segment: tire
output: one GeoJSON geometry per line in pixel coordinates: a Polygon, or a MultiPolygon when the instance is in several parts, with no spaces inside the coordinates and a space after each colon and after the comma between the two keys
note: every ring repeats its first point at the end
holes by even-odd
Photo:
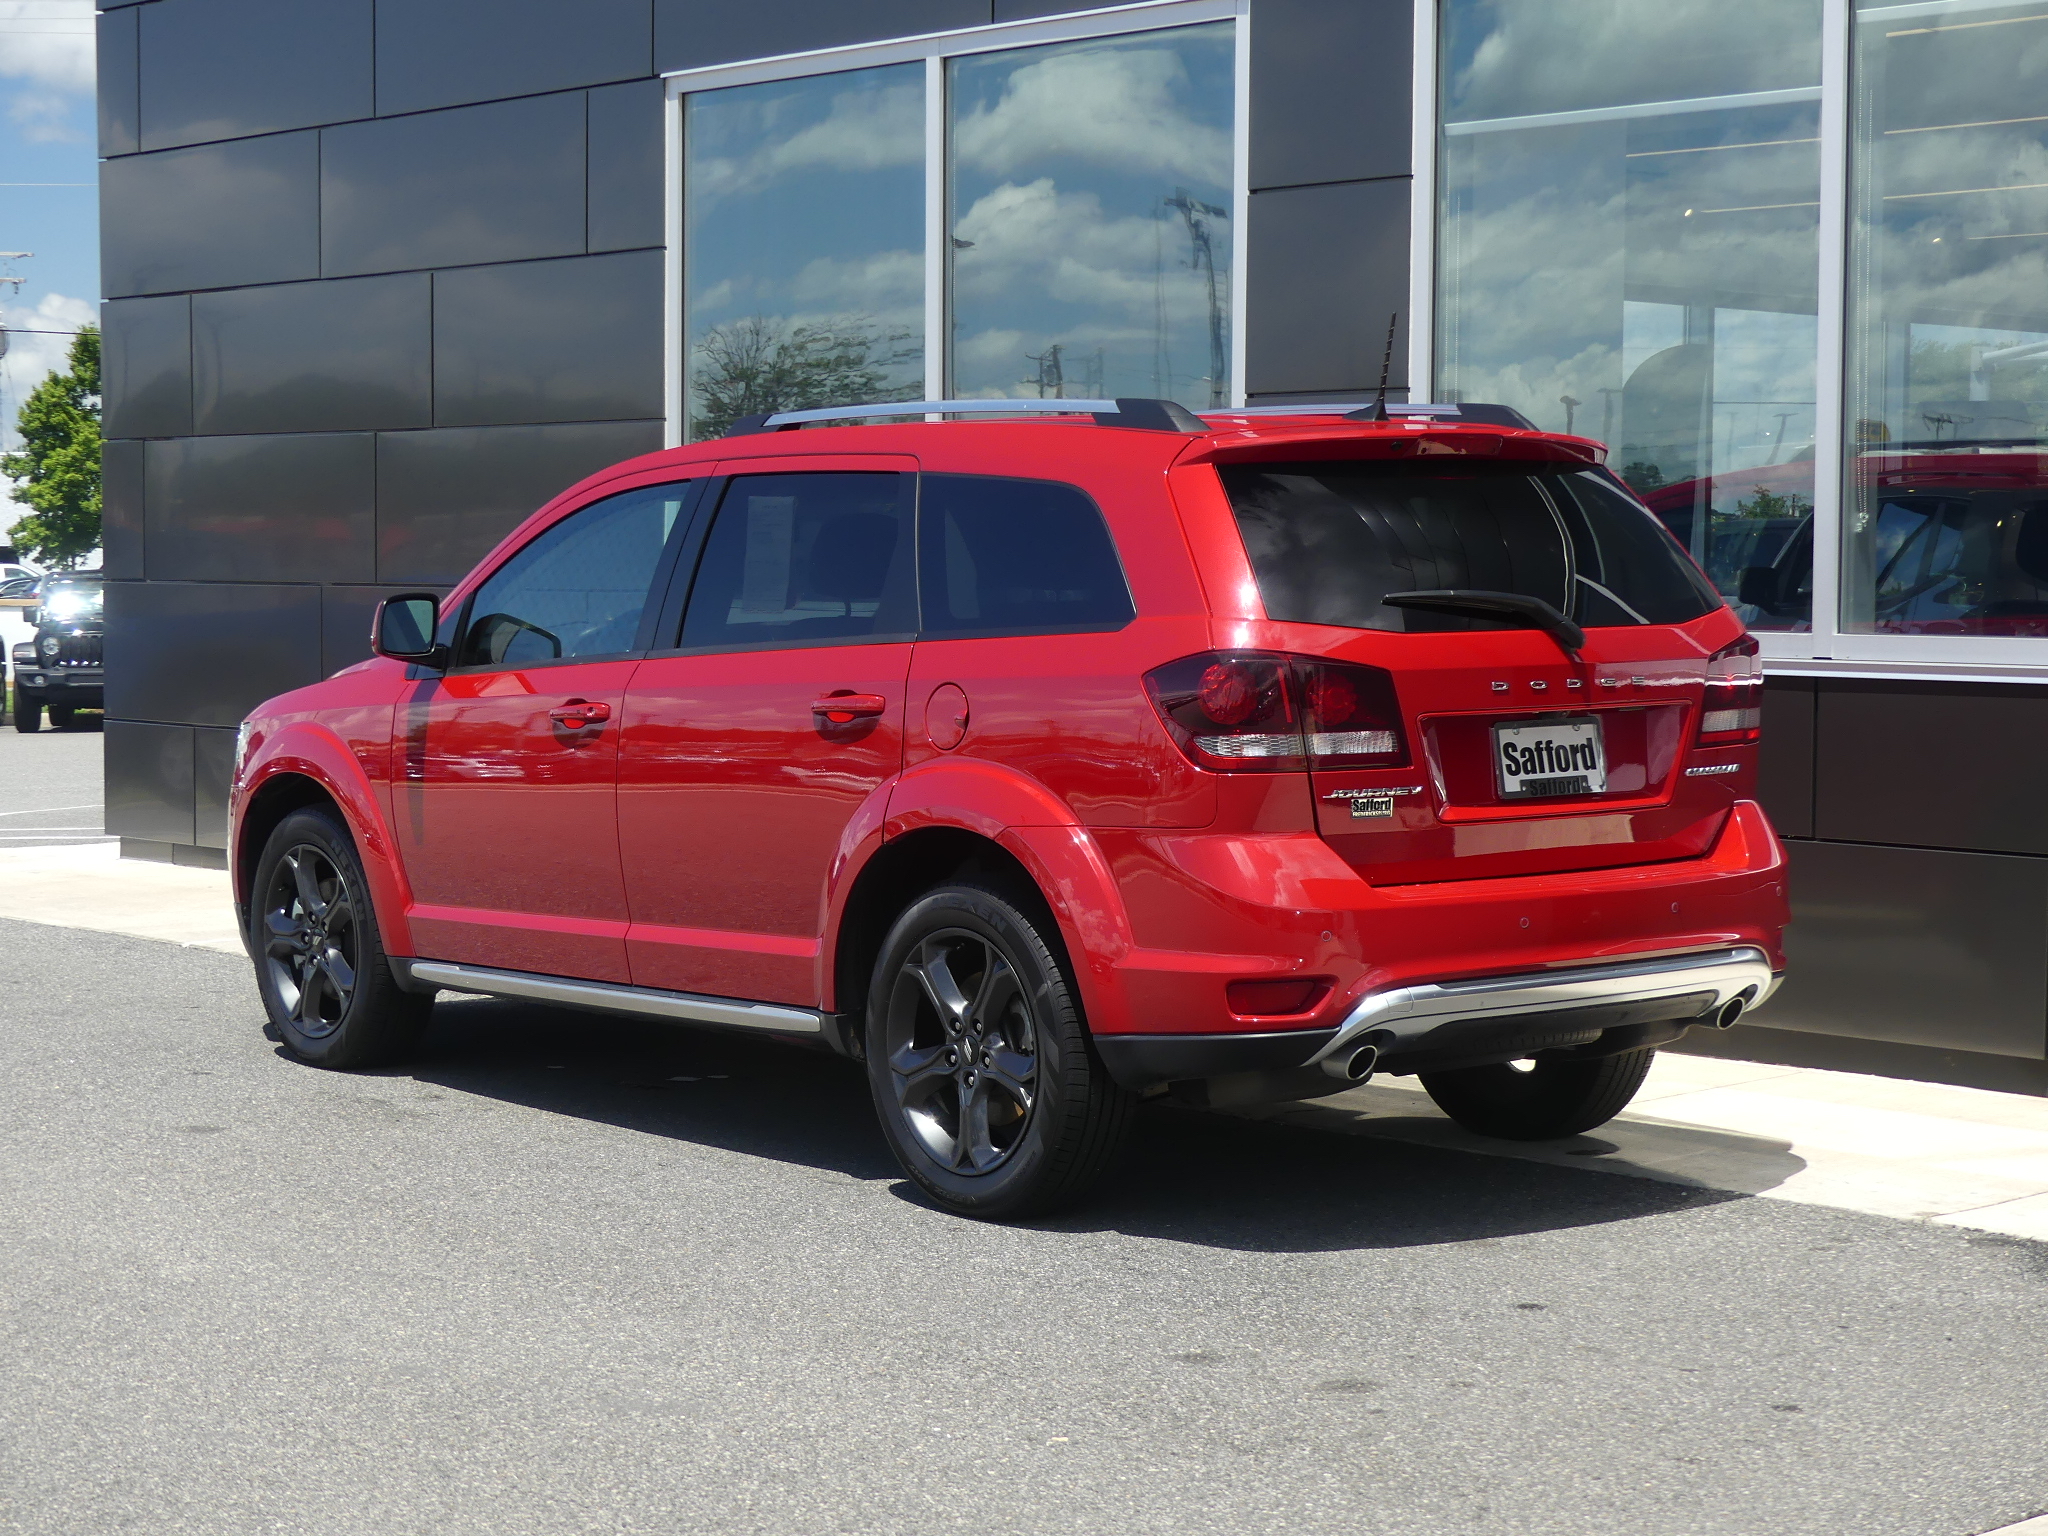
{"type": "Polygon", "coordinates": [[[935,1203],[952,1212],[979,1219],[1004,1220],[1044,1214],[1077,1200],[1105,1169],[1128,1124],[1133,1097],[1109,1078],[1094,1049],[1050,919],[1028,914],[1037,904],[989,888],[961,883],[919,897],[896,921],[882,947],[869,992],[866,1031],[869,1082],[885,1136],[904,1171],[935,1203]]]}
{"type": "Polygon", "coordinates": [[[250,907],[251,941],[260,992],[268,1017],[286,1051],[304,1063],[335,1070],[356,1070],[393,1064],[414,1052],[427,1026],[434,999],[401,991],[391,971],[368,896],[362,865],[351,836],[332,811],[305,809],[290,814],[269,836],[257,863],[250,907]]]}
{"type": "Polygon", "coordinates": [[[41,729],[43,709],[40,699],[25,698],[18,690],[15,697],[15,730],[24,733],[35,733],[41,729]]]}
{"type": "Polygon", "coordinates": [[[1579,1135],[1609,1121],[1627,1105],[1642,1084],[1655,1054],[1654,1047],[1591,1060],[1537,1057],[1526,1071],[1505,1063],[1419,1075],[1423,1088],[1446,1114],[1464,1128],[1484,1136],[1521,1141],[1551,1140],[1579,1135]]]}
{"type": "Polygon", "coordinates": [[[70,706],[49,705],[48,710],[48,717],[53,728],[59,730],[69,730],[75,725],[77,710],[70,706]]]}

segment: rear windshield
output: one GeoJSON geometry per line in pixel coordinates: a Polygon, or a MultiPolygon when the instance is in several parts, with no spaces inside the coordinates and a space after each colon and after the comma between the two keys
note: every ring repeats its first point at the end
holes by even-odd
{"type": "Polygon", "coordinates": [[[1419,469],[1412,463],[1325,462],[1221,466],[1221,471],[1270,619],[1390,631],[1498,629],[1501,621],[1386,606],[1388,593],[1451,588],[1480,589],[1542,598],[1584,627],[1684,623],[1720,607],[1723,602],[1659,521],[1602,474],[1586,471],[1531,474],[1522,466],[1480,465],[1419,469]]]}

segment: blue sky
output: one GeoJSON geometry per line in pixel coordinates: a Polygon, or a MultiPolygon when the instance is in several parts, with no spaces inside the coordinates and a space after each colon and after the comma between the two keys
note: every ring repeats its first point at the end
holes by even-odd
{"type": "Polygon", "coordinates": [[[12,447],[14,414],[22,397],[62,359],[69,337],[34,332],[69,330],[96,317],[99,294],[92,0],[0,0],[0,250],[34,252],[32,259],[0,262],[0,278],[22,277],[18,291],[12,282],[0,281],[0,320],[10,331],[10,348],[0,367],[0,446],[12,447]]]}

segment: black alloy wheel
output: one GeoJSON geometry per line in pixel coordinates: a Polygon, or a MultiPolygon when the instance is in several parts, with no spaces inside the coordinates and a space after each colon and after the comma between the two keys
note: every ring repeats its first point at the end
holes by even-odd
{"type": "Polygon", "coordinates": [[[414,1050],[431,1014],[432,996],[401,990],[383,949],[360,860],[349,833],[334,814],[322,808],[293,812],[271,834],[259,859],[252,891],[250,934],[260,993],[276,1036],[291,1055],[317,1066],[346,1070],[385,1065],[414,1050]]]}
{"type": "Polygon", "coordinates": [[[964,884],[930,892],[901,915],[884,944],[867,1003],[867,1050],[871,1089],[891,1148],[910,1177],[938,1203],[963,1215],[1000,1219],[1042,1213],[1077,1198],[1105,1167],[1128,1119],[1131,1097],[1108,1078],[1092,1046],[1049,919],[1019,895],[964,884]]]}
{"type": "Polygon", "coordinates": [[[325,851],[307,842],[288,848],[273,868],[263,904],[264,955],[271,986],[288,1011],[296,1033],[308,1040],[324,1039],[342,1025],[355,994],[361,937],[356,918],[356,899],[343,873],[325,851]]]}
{"type": "Polygon", "coordinates": [[[1419,1074],[1422,1086],[1445,1114],[1469,1131],[1489,1137],[1527,1141],[1559,1139],[1579,1135],[1609,1121],[1625,1107],[1642,1084],[1656,1053],[1653,1047],[1590,1060],[1541,1054],[1523,1061],[1419,1074]]]}

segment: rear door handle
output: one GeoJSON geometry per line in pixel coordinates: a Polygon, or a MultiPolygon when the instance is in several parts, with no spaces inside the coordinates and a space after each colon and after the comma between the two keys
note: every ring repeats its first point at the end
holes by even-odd
{"type": "Polygon", "coordinates": [[[609,703],[578,701],[550,708],[549,719],[572,729],[579,729],[608,720],[611,714],[609,703]]]}
{"type": "Polygon", "coordinates": [[[844,723],[860,718],[880,716],[888,707],[886,699],[881,695],[856,693],[843,693],[820,698],[813,703],[812,713],[822,715],[834,723],[844,723]]]}

